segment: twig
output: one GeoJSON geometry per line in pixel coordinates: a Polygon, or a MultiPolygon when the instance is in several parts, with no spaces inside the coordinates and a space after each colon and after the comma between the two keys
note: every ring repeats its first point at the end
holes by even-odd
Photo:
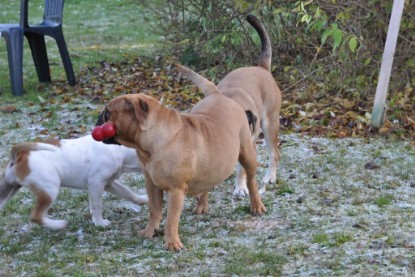
{"type": "Polygon", "coordinates": [[[284,93],[294,87],[298,84],[300,83],[309,77],[321,68],[318,68],[314,70],[313,71],[306,75],[302,78],[296,82],[292,85],[282,91],[284,93]]]}

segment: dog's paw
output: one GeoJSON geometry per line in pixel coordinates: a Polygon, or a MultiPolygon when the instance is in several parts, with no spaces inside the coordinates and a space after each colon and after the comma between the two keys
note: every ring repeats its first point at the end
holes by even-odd
{"type": "Polygon", "coordinates": [[[61,230],[67,227],[68,221],[64,220],[54,220],[47,218],[43,218],[42,221],[42,225],[50,229],[55,230],[61,230]]]}
{"type": "Polygon", "coordinates": [[[105,219],[93,219],[93,222],[95,226],[103,227],[107,227],[112,223],[109,220],[105,219]]]}
{"type": "Polygon", "coordinates": [[[139,195],[137,198],[136,204],[141,205],[148,204],[148,196],[146,195],[139,195]]]}
{"type": "Polygon", "coordinates": [[[183,244],[181,242],[179,238],[169,241],[166,241],[164,245],[164,246],[167,250],[174,251],[179,251],[183,248],[183,244]]]}
{"type": "Polygon", "coordinates": [[[265,193],[266,191],[266,184],[262,184],[262,185],[259,190],[259,193],[260,195],[265,193]]]}
{"type": "Polygon", "coordinates": [[[192,214],[196,214],[199,215],[208,213],[208,206],[206,205],[207,206],[203,205],[199,205],[199,204],[193,209],[192,214]]]}
{"type": "Polygon", "coordinates": [[[254,205],[251,204],[250,211],[252,215],[257,216],[261,215],[266,212],[266,209],[262,202],[260,202],[254,205]]]}
{"type": "Polygon", "coordinates": [[[276,183],[276,174],[277,173],[273,172],[268,171],[263,179],[262,178],[261,185],[264,186],[267,184],[272,184],[276,183]]]}
{"type": "Polygon", "coordinates": [[[147,228],[140,230],[138,233],[139,236],[142,237],[149,239],[150,239],[158,235],[158,234],[154,228],[147,228]]]}
{"type": "Polygon", "coordinates": [[[246,187],[235,186],[233,193],[234,196],[237,197],[245,197],[249,195],[249,192],[247,187],[245,186],[246,187]]]}

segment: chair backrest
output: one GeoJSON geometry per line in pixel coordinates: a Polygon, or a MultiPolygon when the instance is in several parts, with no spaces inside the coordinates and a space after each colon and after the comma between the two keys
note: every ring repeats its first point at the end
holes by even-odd
{"type": "MultiPolygon", "coordinates": [[[[63,11],[64,5],[64,0],[45,0],[44,7],[43,22],[49,23],[53,23],[54,25],[58,25],[62,24],[63,11]]],[[[26,27],[29,27],[28,16],[28,1],[30,0],[21,0],[21,24],[26,27]]]]}
{"type": "Polygon", "coordinates": [[[21,0],[20,15],[20,26],[22,29],[26,26],[28,26],[28,0],[21,0]]]}
{"type": "Polygon", "coordinates": [[[57,24],[58,24],[62,23],[64,0],[45,0],[44,15],[43,19],[44,21],[53,22],[57,24]]]}

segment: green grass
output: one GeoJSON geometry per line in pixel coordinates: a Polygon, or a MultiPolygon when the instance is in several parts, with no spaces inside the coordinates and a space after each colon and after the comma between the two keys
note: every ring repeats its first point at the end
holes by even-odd
{"type": "Polygon", "coordinates": [[[231,258],[227,259],[226,265],[224,273],[230,276],[277,276],[281,275],[282,267],[286,262],[287,259],[283,256],[275,253],[259,250],[255,250],[247,248],[240,248],[235,250],[231,258]]]}
{"type": "Polygon", "coordinates": [[[394,199],[392,195],[387,194],[383,194],[374,199],[374,203],[378,206],[380,207],[384,207],[390,205],[394,199]]]}
{"type": "Polygon", "coordinates": [[[313,243],[322,244],[327,244],[329,242],[329,238],[327,234],[322,233],[318,233],[313,236],[312,241],[313,243]]]}
{"type": "MultiPolygon", "coordinates": [[[[143,16],[143,11],[134,1],[126,0],[115,1],[111,0],[90,1],[84,0],[71,0],[65,2],[64,12],[63,27],[65,38],[73,64],[75,75],[79,74],[83,68],[91,66],[101,61],[119,61],[148,54],[153,51],[157,38],[148,28],[143,16]]],[[[24,89],[29,93],[34,92],[38,93],[48,89],[48,86],[39,86],[27,39],[24,43],[24,59],[23,63],[24,79],[24,89]]],[[[67,80],[55,41],[47,37],[47,48],[52,80],[67,80]]],[[[6,45],[3,39],[0,45],[0,95],[11,96],[11,91],[7,58],[6,45]]],[[[19,19],[19,12],[20,1],[9,1],[7,5],[1,5],[0,22],[5,23],[17,23],[19,19]]],[[[30,15],[29,19],[30,23],[35,24],[41,21],[43,13],[43,0],[30,0],[29,5],[30,15]]]]}
{"type": "MultiPolygon", "coordinates": [[[[178,230],[185,249],[178,254],[163,250],[163,238],[144,239],[137,236],[138,230],[144,228],[148,220],[148,207],[136,212],[124,200],[110,196],[104,196],[104,216],[113,223],[107,228],[94,227],[89,212],[87,192],[63,189],[48,215],[55,219],[67,219],[70,223],[64,231],[54,232],[30,223],[30,216],[34,203],[32,194],[22,189],[0,212],[0,276],[264,276],[300,276],[401,275],[413,261],[414,208],[415,198],[413,191],[415,149],[411,142],[371,139],[365,140],[335,140],[283,134],[282,157],[278,170],[278,182],[269,186],[269,190],[261,197],[268,211],[260,217],[249,215],[249,198],[237,199],[231,196],[235,175],[209,193],[209,214],[197,216],[190,214],[196,201],[186,198],[178,230]],[[373,170],[364,169],[367,161],[375,161],[381,168],[373,170]],[[383,247],[381,258],[377,256],[380,251],[372,245],[383,247]],[[312,150],[315,145],[323,151],[316,153],[312,150]]],[[[13,143],[47,136],[68,137],[69,130],[77,131],[76,136],[86,133],[94,123],[100,106],[90,97],[76,97],[72,94],[58,96],[51,100],[49,94],[55,85],[39,85],[26,41],[25,46],[25,89],[29,92],[22,98],[11,97],[5,48],[5,43],[0,43],[0,105],[14,105],[20,111],[15,113],[0,112],[0,165],[7,161],[8,154],[13,143]]],[[[146,29],[141,10],[131,0],[66,0],[64,31],[76,74],[102,60],[118,61],[152,52],[157,38],[146,29]]],[[[53,80],[66,80],[54,40],[47,40],[53,80]]],[[[1,5],[0,22],[5,18],[16,22],[19,1],[10,1],[8,5],[1,5]]],[[[143,177],[126,174],[123,181],[134,190],[144,188],[143,177]]],[[[42,11],[37,5],[44,0],[30,0],[32,9],[39,22],[42,11]]],[[[264,145],[258,145],[258,161],[265,164],[264,145]]],[[[266,170],[259,166],[257,180],[261,180],[266,170]]],[[[164,209],[162,226],[165,225],[166,213],[164,209]]]]}

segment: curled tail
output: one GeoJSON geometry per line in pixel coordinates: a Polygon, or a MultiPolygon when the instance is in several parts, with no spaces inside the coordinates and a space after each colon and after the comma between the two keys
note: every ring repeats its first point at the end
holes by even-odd
{"type": "Polygon", "coordinates": [[[202,92],[205,96],[208,96],[214,93],[219,93],[219,91],[216,85],[202,76],[188,68],[180,64],[176,63],[175,66],[177,70],[193,82],[202,92]]]}
{"type": "Polygon", "coordinates": [[[272,51],[271,42],[268,33],[263,25],[254,15],[250,14],[247,17],[247,21],[254,27],[258,34],[260,38],[261,42],[261,51],[259,59],[258,66],[262,67],[268,70],[269,71],[271,71],[271,65],[272,51]]]}
{"type": "Polygon", "coordinates": [[[25,142],[13,146],[11,152],[11,158],[13,159],[19,153],[23,151],[36,151],[41,150],[52,151],[56,151],[57,149],[57,147],[51,144],[46,143],[32,142],[25,142]]]}

